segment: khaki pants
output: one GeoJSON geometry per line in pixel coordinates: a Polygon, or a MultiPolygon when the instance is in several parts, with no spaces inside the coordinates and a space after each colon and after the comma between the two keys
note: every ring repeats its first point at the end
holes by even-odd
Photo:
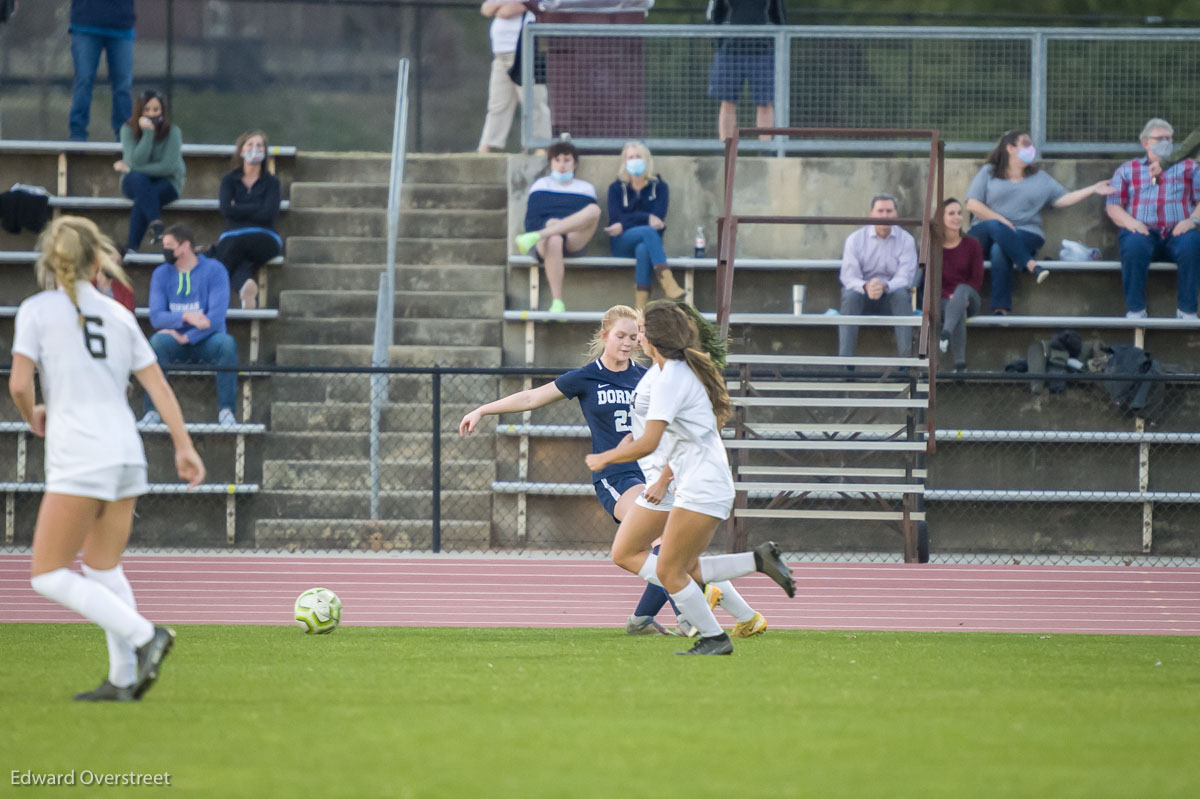
{"type": "MultiPolygon", "coordinates": [[[[512,81],[508,73],[515,60],[515,53],[495,53],[493,59],[489,82],[487,114],[479,145],[494,149],[503,149],[506,143],[514,112],[519,102],[523,103],[524,89],[512,81]]],[[[549,139],[551,135],[550,116],[547,87],[543,84],[535,84],[533,90],[534,105],[532,119],[534,137],[549,139]]]]}

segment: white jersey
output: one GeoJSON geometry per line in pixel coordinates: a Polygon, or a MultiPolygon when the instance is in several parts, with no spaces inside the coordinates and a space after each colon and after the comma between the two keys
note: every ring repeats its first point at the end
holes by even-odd
{"type": "MultiPolygon", "coordinates": [[[[638,383],[631,397],[630,406],[631,412],[630,419],[632,432],[634,439],[640,439],[644,433],[654,387],[661,374],[660,368],[655,363],[646,372],[638,383]]],[[[671,436],[665,430],[658,446],[651,454],[638,459],[637,463],[643,474],[646,486],[650,486],[657,482],[668,462],[667,453],[671,447],[671,436]]],[[[662,500],[658,504],[649,503],[639,496],[637,503],[649,509],[669,512],[674,500],[674,480],[668,487],[662,500]]]]}
{"type": "Polygon", "coordinates": [[[669,446],[665,453],[675,479],[675,506],[727,519],[734,499],[734,488],[727,455],[719,433],[709,397],[702,383],[684,361],[668,360],[654,384],[646,419],[667,422],[666,434],[670,435],[669,446]]]}
{"type": "Polygon", "coordinates": [[[146,464],[144,450],[126,393],[130,373],[156,363],[156,356],[131,313],[117,302],[101,294],[89,283],[79,282],[76,292],[85,323],[81,327],[78,313],[63,289],[44,291],[25,300],[18,308],[12,352],[35,361],[47,410],[46,433],[46,481],[73,477],[108,467],[146,464]]]}

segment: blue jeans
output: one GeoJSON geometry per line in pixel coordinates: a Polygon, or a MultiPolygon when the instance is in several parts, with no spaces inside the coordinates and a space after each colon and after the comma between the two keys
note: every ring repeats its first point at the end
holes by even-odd
{"type": "Polygon", "coordinates": [[[130,217],[128,237],[126,246],[133,251],[138,249],[151,222],[162,219],[161,208],[179,197],[176,190],[167,178],[153,177],[141,172],[131,171],[125,175],[121,183],[122,194],[133,201],[130,217]]]}
{"type": "Polygon", "coordinates": [[[1177,309],[1186,313],[1197,313],[1197,294],[1200,289],[1200,232],[1193,229],[1181,235],[1164,238],[1159,231],[1153,230],[1147,235],[1121,229],[1118,234],[1121,259],[1122,282],[1127,311],[1137,312],[1146,310],[1145,289],[1149,265],[1152,260],[1171,260],[1177,264],[1177,309]]]}
{"type": "Polygon", "coordinates": [[[649,290],[652,286],[654,267],[666,264],[667,259],[660,232],[646,225],[629,228],[610,240],[612,255],[618,257],[632,257],[636,258],[635,275],[635,283],[638,288],[649,290]]]}
{"type": "Polygon", "coordinates": [[[111,122],[115,137],[119,140],[119,127],[130,119],[132,112],[131,89],[132,85],[134,41],[129,39],[74,32],[71,35],[71,52],[74,65],[74,78],[72,104],[69,115],[70,139],[74,141],[87,141],[93,89],[101,52],[105,51],[113,97],[111,122]]]}
{"type": "MultiPolygon", "coordinates": [[[[221,366],[233,366],[237,364],[237,347],[232,335],[217,332],[195,344],[181,345],[169,334],[157,333],[150,338],[150,345],[155,352],[160,366],[165,367],[175,364],[211,364],[221,366]]],[[[237,375],[236,371],[220,371],[216,376],[219,409],[235,410],[237,375]]],[[[155,410],[148,394],[144,404],[145,411],[155,410]]]]}
{"type": "Polygon", "coordinates": [[[1034,259],[1036,252],[1044,244],[1044,239],[1036,234],[1020,230],[1014,231],[998,220],[987,220],[972,226],[967,234],[980,241],[985,256],[991,263],[991,303],[993,310],[1012,310],[1011,284],[1013,268],[1024,271],[1028,262],[1034,259]]]}

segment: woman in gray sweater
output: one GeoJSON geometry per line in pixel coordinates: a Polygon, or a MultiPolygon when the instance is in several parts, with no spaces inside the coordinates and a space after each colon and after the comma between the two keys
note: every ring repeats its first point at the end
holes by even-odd
{"type": "Polygon", "coordinates": [[[969,186],[967,193],[967,209],[977,221],[967,233],[980,241],[985,255],[991,262],[991,303],[994,314],[1007,314],[1012,308],[1011,285],[1013,269],[1022,269],[1036,276],[1038,284],[1044,282],[1049,273],[1036,263],[1035,254],[1045,241],[1041,223],[1041,211],[1047,204],[1059,209],[1070,206],[1093,194],[1106,195],[1113,192],[1107,180],[1070,192],[1035,164],[1037,153],[1028,132],[1012,129],[1003,135],[969,186]]]}
{"type": "Polygon", "coordinates": [[[184,187],[186,171],[182,156],[182,135],[180,129],[169,121],[163,99],[153,89],[140,94],[134,105],[132,117],[120,130],[123,158],[113,164],[115,171],[122,174],[121,192],[133,201],[126,250],[135,251],[140,247],[147,228],[151,228],[153,243],[162,237],[161,208],[181,196],[184,187]]]}

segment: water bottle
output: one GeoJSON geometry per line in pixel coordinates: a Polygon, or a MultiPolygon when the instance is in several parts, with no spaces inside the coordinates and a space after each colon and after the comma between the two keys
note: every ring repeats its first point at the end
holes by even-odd
{"type": "Polygon", "coordinates": [[[702,226],[698,226],[694,242],[694,258],[705,258],[706,242],[704,231],[702,226]]]}

